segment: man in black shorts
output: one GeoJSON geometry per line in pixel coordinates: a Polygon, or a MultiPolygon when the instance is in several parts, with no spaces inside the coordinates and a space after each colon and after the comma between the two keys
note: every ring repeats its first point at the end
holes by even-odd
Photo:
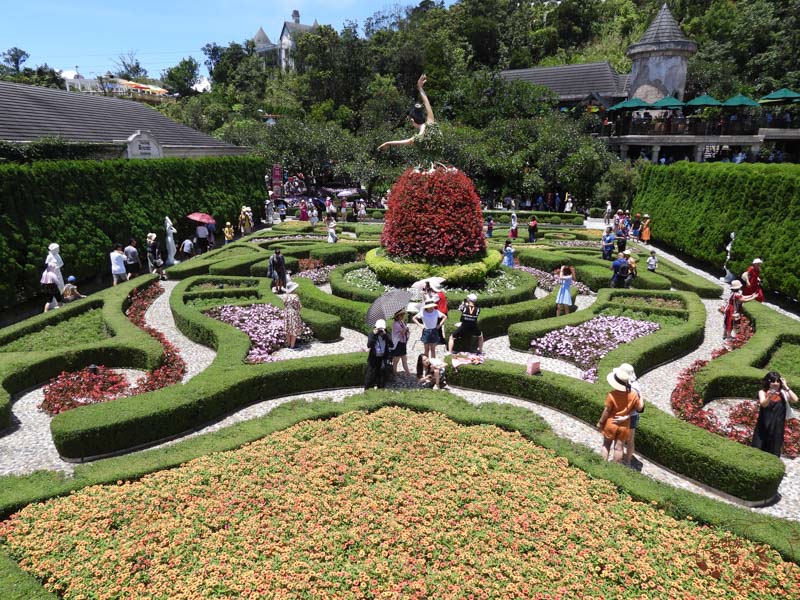
{"type": "Polygon", "coordinates": [[[478,338],[478,347],[477,352],[481,354],[484,341],[482,333],[478,327],[478,318],[481,310],[476,306],[477,298],[476,294],[469,294],[466,299],[459,308],[461,315],[460,323],[456,327],[449,340],[448,349],[452,354],[455,339],[459,339],[472,336],[478,338]]]}

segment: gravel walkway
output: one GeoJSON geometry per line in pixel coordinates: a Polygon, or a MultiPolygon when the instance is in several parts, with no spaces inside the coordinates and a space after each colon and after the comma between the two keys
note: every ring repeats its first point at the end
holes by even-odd
{"type": "MultiPolygon", "coordinates": [[[[35,408],[41,401],[41,387],[23,394],[13,405],[16,430],[0,439],[0,474],[26,474],[38,469],[72,472],[74,465],[60,460],[53,445],[49,430],[49,418],[35,408]]],[[[698,358],[709,358],[712,350],[720,345],[720,338],[712,333],[721,331],[722,319],[717,310],[722,300],[704,300],[707,312],[707,338],[701,347],[689,355],[644,375],[640,379],[646,399],[670,413],[669,398],[677,373],[698,358]]],[[[556,434],[600,452],[601,436],[590,426],[564,413],[526,401],[495,394],[455,388],[453,393],[474,404],[489,402],[512,404],[534,411],[545,419],[556,434]]],[[[185,381],[202,371],[214,360],[215,352],[191,341],[177,330],[169,308],[168,298],[177,283],[164,281],[165,292],[146,313],[146,322],[166,334],[186,360],[189,367],[185,381]]],[[[339,401],[361,392],[363,388],[347,388],[338,390],[302,394],[260,402],[244,408],[196,432],[161,445],[167,446],[188,438],[219,430],[234,424],[262,416],[281,404],[296,399],[324,399],[339,401]]],[[[784,460],[788,471],[780,488],[781,500],[772,506],[753,510],[800,521],[800,461],[784,460]]],[[[277,353],[281,359],[290,359],[366,350],[366,335],[343,328],[341,340],[333,343],[314,342],[296,350],[283,349],[277,353]]],[[[724,501],[730,500],[639,456],[643,473],[660,481],[724,501]]],[[[512,351],[508,346],[508,337],[487,341],[484,347],[487,357],[525,365],[530,354],[512,351]]],[[[580,369],[563,361],[543,359],[541,368],[573,377],[580,377],[580,369]]],[[[419,326],[413,325],[408,357],[413,358],[421,351],[419,326]]],[[[394,388],[417,388],[416,381],[400,376],[389,387],[394,388]]],[[[595,302],[596,296],[579,296],[576,303],[580,310],[595,302]]],[[[663,253],[659,253],[683,266],[681,262],[663,253]]],[[[330,286],[320,287],[330,294],[330,286]]],[[[133,378],[141,373],[129,372],[133,378]]],[[[414,370],[414,359],[409,367],[414,370]]]]}
{"type": "Polygon", "coordinates": [[[145,313],[145,324],[165,334],[166,338],[176,346],[181,357],[186,361],[187,369],[182,381],[184,383],[205,370],[212,363],[216,356],[216,352],[212,349],[194,342],[187,337],[177,328],[171,311],[169,307],[169,299],[178,281],[164,281],[160,284],[165,291],[155,300],[145,313]]]}

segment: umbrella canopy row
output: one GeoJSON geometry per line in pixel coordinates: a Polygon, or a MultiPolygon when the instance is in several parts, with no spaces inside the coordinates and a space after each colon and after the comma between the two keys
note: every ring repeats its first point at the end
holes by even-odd
{"type": "Polygon", "coordinates": [[[632,98],[619,103],[609,108],[608,111],[623,111],[628,110],[633,111],[647,109],[676,109],[686,107],[756,107],[760,105],[764,105],[800,102],[800,93],[794,91],[787,88],[783,88],[763,97],[756,101],[742,94],[738,94],[722,102],[707,94],[699,96],[687,102],[683,102],[673,96],[669,96],[650,104],[638,98],[632,98]]]}

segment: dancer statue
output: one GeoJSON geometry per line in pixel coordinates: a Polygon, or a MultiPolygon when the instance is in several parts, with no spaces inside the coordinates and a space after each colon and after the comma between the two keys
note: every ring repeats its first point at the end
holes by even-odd
{"type": "Polygon", "coordinates": [[[176,252],[176,247],[173,235],[178,232],[174,227],[170,218],[166,216],[164,221],[166,234],[165,237],[167,253],[166,265],[168,266],[176,264],[175,256],[176,252]]]}
{"type": "Polygon", "coordinates": [[[274,206],[273,197],[274,193],[271,189],[268,192],[268,197],[265,202],[265,210],[266,220],[267,226],[271,227],[273,223],[274,213],[274,206]]]}
{"type": "Polygon", "coordinates": [[[730,242],[725,246],[726,254],[726,259],[723,268],[725,272],[725,276],[721,278],[725,283],[730,284],[736,277],[734,273],[727,267],[731,258],[732,247],[735,239],[735,232],[730,232],[730,242]]]}
{"type": "Polygon", "coordinates": [[[416,84],[423,104],[416,103],[408,115],[413,126],[417,129],[418,133],[407,139],[401,140],[388,141],[380,145],[378,150],[384,150],[391,146],[404,146],[413,145],[419,149],[421,157],[427,162],[433,163],[441,152],[442,138],[441,130],[435,120],[433,110],[424,88],[427,78],[423,73],[416,84]]]}

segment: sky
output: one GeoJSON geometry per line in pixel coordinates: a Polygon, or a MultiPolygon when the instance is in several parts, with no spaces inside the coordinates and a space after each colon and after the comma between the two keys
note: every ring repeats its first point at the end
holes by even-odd
{"type": "MultiPolygon", "coordinates": [[[[346,20],[356,20],[361,26],[367,17],[396,5],[416,5],[418,0],[275,0],[71,0],[32,0],[24,1],[0,0],[0,53],[11,47],[21,48],[31,54],[25,66],[33,67],[45,63],[56,69],[73,71],[77,65],[82,76],[89,78],[115,70],[114,63],[118,56],[133,51],[150,76],[157,78],[163,70],[176,64],[184,57],[194,56],[202,66],[205,58],[200,49],[207,43],[215,42],[221,45],[252,38],[261,25],[272,42],[278,38],[284,21],[290,21],[293,9],[299,10],[302,24],[311,24],[315,19],[321,24],[329,24],[339,31],[346,20]]],[[[205,66],[200,73],[206,74],[205,66]]]]}

